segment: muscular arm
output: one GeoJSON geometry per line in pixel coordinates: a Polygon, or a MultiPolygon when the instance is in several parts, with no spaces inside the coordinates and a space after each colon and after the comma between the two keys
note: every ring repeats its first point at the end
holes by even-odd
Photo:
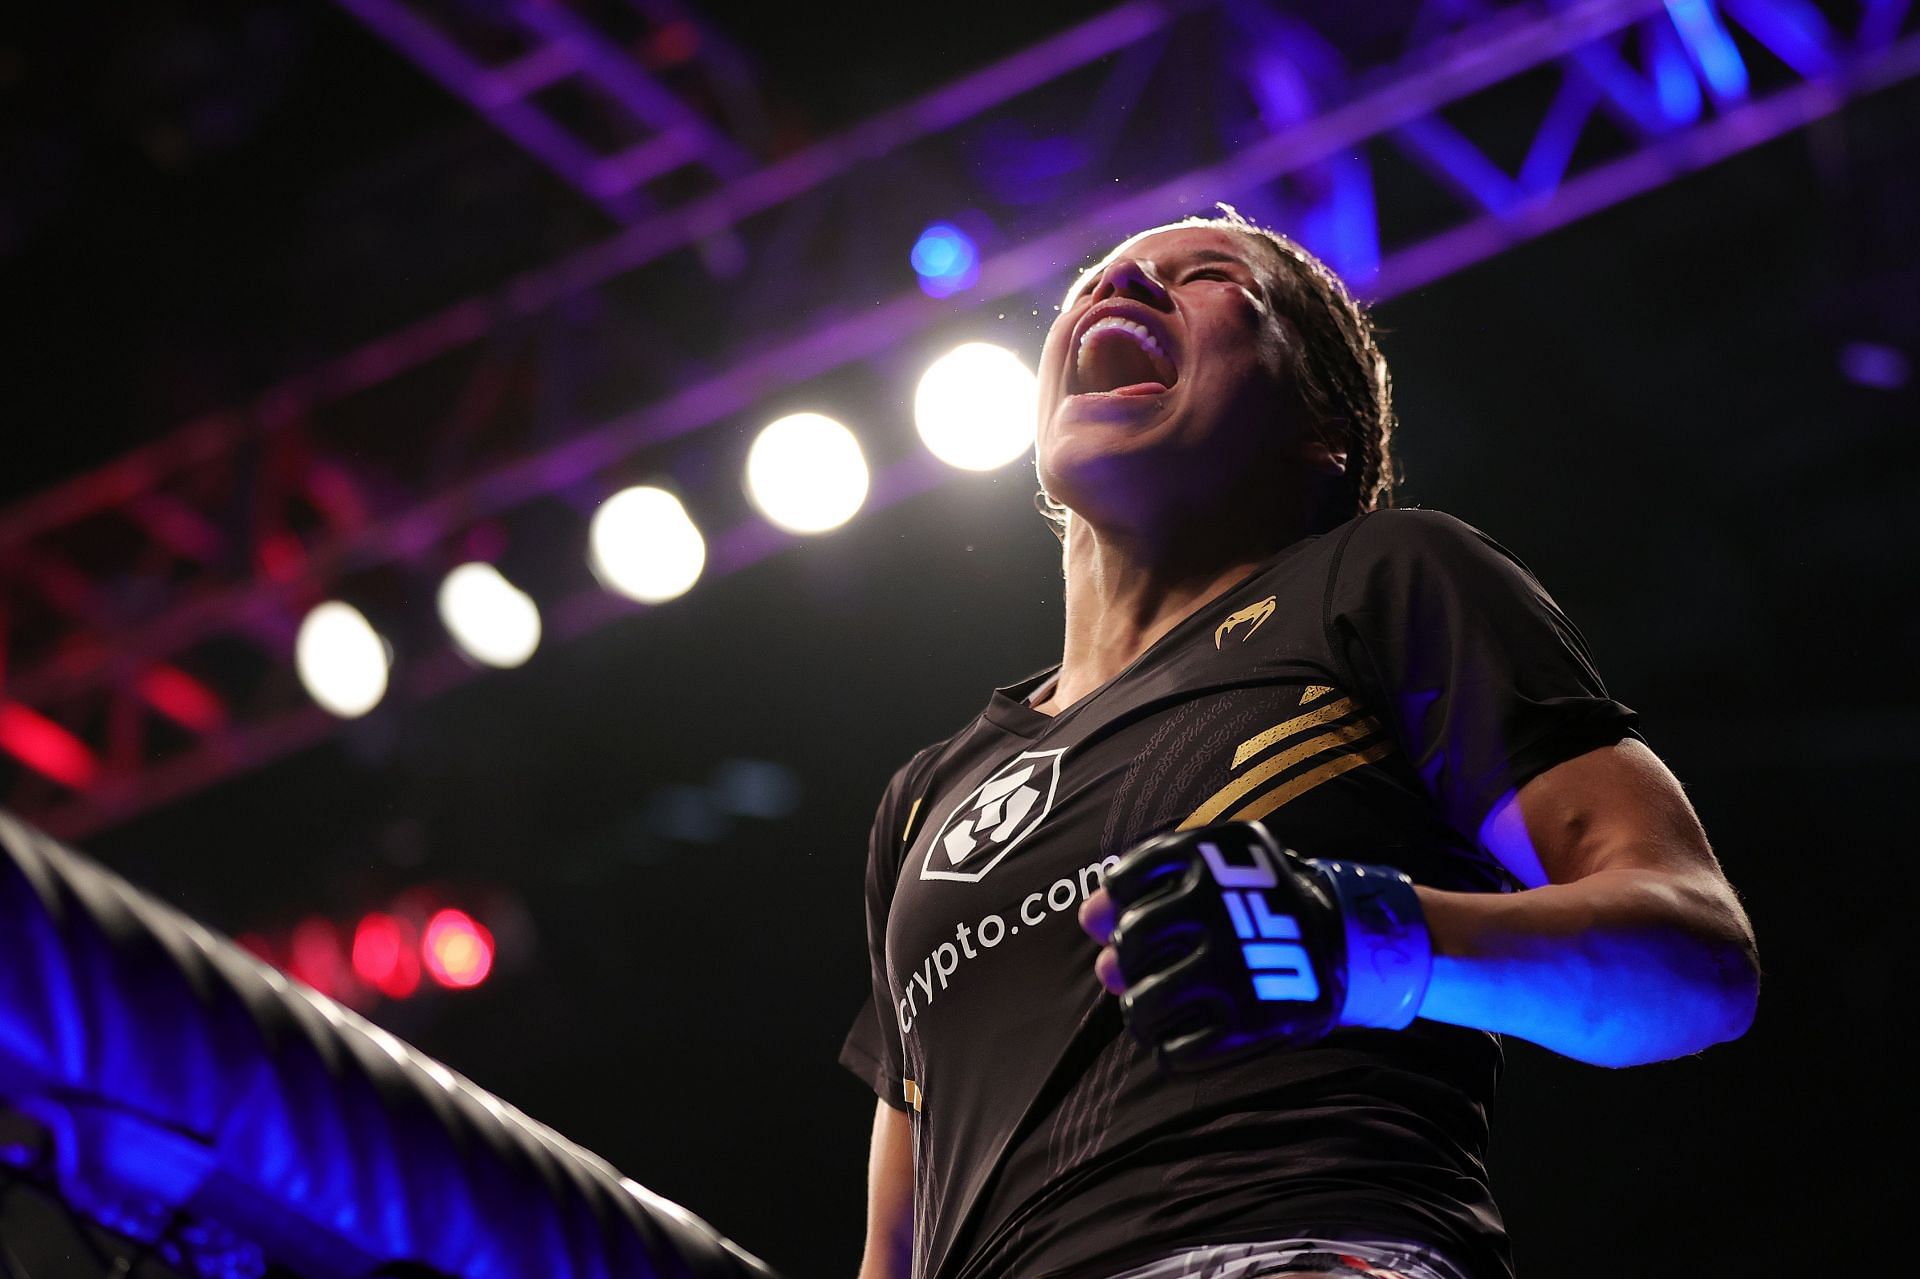
{"type": "MultiPolygon", "coordinates": [[[[1480,831],[1481,842],[1529,887],[1516,893],[1469,893],[1417,888],[1433,943],[1434,965],[1419,1017],[1516,1036],[1593,1065],[1625,1066],[1674,1058],[1742,1035],[1753,1019],[1760,979],[1752,929],[1676,779],[1643,743],[1629,739],[1561,763],[1534,778],[1496,806],[1480,831]]],[[[1082,905],[1081,923],[1102,944],[1112,934],[1113,905],[1103,888],[1082,905]]],[[[1109,991],[1126,989],[1113,948],[1103,944],[1095,969],[1109,991]]]]}
{"type": "Polygon", "coordinates": [[[1514,1035],[1579,1060],[1616,1067],[1682,1056],[1743,1035],[1754,1017],[1760,971],[1752,929],[1677,780],[1645,745],[1629,739],[1564,762],[1531,780],[1495,808],[1480,831],[1481,842],[1531,887],[1513,894],[1474,894],[1418,888],[1435,949],[1434,971],[1419,1016],[1514,1035]]]}
{"type": "Polygon", "coordinates": [[[866,1245],[858,1279],[907,1279],[912,1263],[914,1175],[910,1116],[880,1100],[876,1105],[870,1155],[868,1225],[866,1245]]]}

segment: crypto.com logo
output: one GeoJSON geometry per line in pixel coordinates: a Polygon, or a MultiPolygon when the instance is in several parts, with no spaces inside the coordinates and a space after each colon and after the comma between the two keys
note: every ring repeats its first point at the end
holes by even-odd
{"type": "Polygon", "coordinates": [[[975,791],[957,804],[931,842],[919,877],[977,883],[1038,826],[1051,809],[1059,782],[1060,760],[1066,748],[1022,753],[990,775],[975,791]]]}

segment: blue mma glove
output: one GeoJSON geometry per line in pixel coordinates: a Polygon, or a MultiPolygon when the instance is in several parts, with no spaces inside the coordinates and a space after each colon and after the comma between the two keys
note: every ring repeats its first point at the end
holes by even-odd
{"type": "Polygon", "coordinates": [[[1415,1018],[1431,974],[1431,946],[1423,912],[1409,877],[1391,868],[1301,857],[1278,843],[1260,822],[1228,822],[1154,837],[1127,851],[1104,879],[1117,920],[1110,940],[1127,986],[1120,1000],[1128,1029],[1168,1067],[1191,1068],[1251,1054],[1272,1045],[1310,1045],[1337,1027],[1403,1028],[1415,1018]]]}

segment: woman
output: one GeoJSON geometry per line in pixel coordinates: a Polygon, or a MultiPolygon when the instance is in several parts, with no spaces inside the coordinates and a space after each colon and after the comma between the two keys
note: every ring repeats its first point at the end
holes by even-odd
{"type": "Polygon", "coordinates": [[[1585,1061],[1619,1066],[1683,1055],[1742,1034],[1752,1020],[1759,974],[1751,928],[1677,782],[1634,732],[1634,713],[1607,697],[1578,633],[1519,562],[1466,524],[1434,512],[1392,510],[1390,381],[1365,314],[1328,269],[1291,241],[1230,216],[1143,231],[1113,251],[1070,290],[1043,351],[1036,451],[1042,506],[1063,538],[1066,621],[1062,662],[995,692],[981,716],[895,773],[875,818],[866,883],[874,1001],[850,1034],[841,1060],[877,1090],[864,1279],[1117,1279],[1269,1274],[1504,1279],[1512,1262],[1482,1161],[1503,1033],[1585,1061]]]}

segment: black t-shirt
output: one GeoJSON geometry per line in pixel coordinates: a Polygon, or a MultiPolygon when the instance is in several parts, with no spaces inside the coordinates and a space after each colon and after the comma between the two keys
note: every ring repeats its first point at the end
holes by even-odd
{"type": "Polygon", "coordinates": [[[1099,1279],[1190,1246],[1296,1236],[1399,1237],[1439,1247],[1481,1279],[1512,1274],[1505,1233],[1485,1177],[1486,1113],[1503,1061],[1497,1036],[1422,1020],[1401,1031],[1339,1030],[1320,1043],[1191,1074],[1166,1075],[1131,1037],[1093,973],[1094,946],[1075,920],[1111,858],[1159,831],[1256,817],[1301,854],[1400,867],[1421,885],[1504,892],[1521,886],[1476,840],[1481,821],[1502,797],[1554,764],[1633,734],[1634,713],[1607,697],[1579,634],[1525,568],[1483,534],[1440,512],[1380,511],[1292,545],[1160,638],[1120,675],[1053,718],[1023,703],[1058,667],[995,691],[985,711],[956,735],[919,753],[890,780],[873,827],[866,887],[873,993],[841,1050],[841,1061],[914,1121],[916,1279],[1099,1279]]]}

